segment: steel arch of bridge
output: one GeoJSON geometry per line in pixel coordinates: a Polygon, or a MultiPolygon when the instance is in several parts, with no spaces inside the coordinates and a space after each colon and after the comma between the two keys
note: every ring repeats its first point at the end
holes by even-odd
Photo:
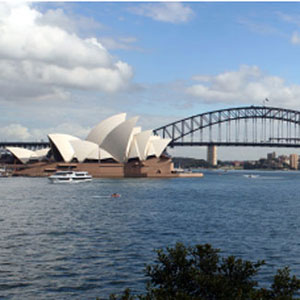
{"type": "Polygon", "coordinates": [[[204,146],[208,145],[227,146],[247,146],[270,147],[300,147],[300,111],[273,107],[259,106],[249,106],[247,107],[240,107],[217,110],[196,115],[165,125],[154,130],[154,133],[163,138],[171,138],[170,146],[204,146]]]}

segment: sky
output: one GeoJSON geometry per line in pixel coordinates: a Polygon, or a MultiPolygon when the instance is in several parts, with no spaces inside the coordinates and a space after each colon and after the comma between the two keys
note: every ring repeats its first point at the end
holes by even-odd
{"type": "MultiPolygon", "coordinates": [[[[138,125],[145,129],[154,129],[180,119],[218,109],[251,105],[262,105],[264,99],[268,97],[270,106],[300,110],[300,2],[39,2],[1,1],[0,6],[0,119],[0,141],[46,141],[48,133],[68,133],[84,139],[91,128],[107,117],[125,111],[129,117],[140,116],[138,125]]],[[[258,159],[274,149],[246,148],[218,148],[219,158],[223,160],[238,159],[258,159]]],[[[181,155],[206,159],[206,151],[204,147],[170,149],[171,155],[181,155]]],[[[289,153],[298,151],[281,149],[278,153],[289,153]]]]}

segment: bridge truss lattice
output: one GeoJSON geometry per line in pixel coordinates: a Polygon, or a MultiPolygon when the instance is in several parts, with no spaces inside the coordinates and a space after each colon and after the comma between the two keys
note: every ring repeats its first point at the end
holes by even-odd
{"type": "Polygon", "coordinates": [[[164,138],[171,138],[170,146],[204,146],[208,145],[227,146],[248,146],[271,147],[300,147],[300,111],[286,109],[273,107],[259,106],[251,106],[247,107],[241,107],[218,110],[195,115],[166,125],[155,129],[154,133],[164,138]]]}

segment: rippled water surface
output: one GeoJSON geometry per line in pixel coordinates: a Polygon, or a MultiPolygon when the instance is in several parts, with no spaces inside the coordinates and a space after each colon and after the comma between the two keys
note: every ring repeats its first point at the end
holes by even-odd
{"type": "Polygon", "coordinates": [[[96,179],[89,183],[67,184],[49,184],[47,178],[0,178],[0,299],[93,299],[100,297],[107,299],[110,293],[117,293],[127,287],[142,292],[145,279],[143,272],[145,264],[153,262],[155,255],[153,249],[174,245],[178,240],[190,246],[199,243],[211,243],[214,247],[221,248],[224,255],[232,254],[250,260],[265,259],[267,264],[262,271],[263,280],[267,281],[277,268],[289,265],[294,273],[300,278],[300,172],[255,172],[259,177],[253,178],[244,177],[250,172],[205,172],[204,178],[150,179],[96,179]],[[113,191],[121,194],[121,198],[110,198],[113,191]]]}

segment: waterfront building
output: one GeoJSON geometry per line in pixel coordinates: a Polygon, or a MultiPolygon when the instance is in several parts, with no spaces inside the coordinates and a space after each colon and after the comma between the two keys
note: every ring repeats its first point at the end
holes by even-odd
{"type": "Polygon", "coordinates": [[[298,168],[298,161],[299,157],[298,154],[291,154],[290,157],[290,167],[293,169],[297,170],[298,168]]]}
{"type": "Polygon", "coordinates": [[[237,168],[237,167],[241,167],[242,166],[242,162],[240,161],[233,161],[233,166],[237,168]]]}
{"type": "Polygon", "coordinates": [[[276,152],[271,152],[273,153],[268,153],[267,156],[267,160],[270,161],[276,158],[276,152]]]}
{"type": "Polygon", "coordinates": [[[109,177],[140,176],[168,175],[172,173],[172,165],[171,158],[165,154],[166,148],[172,139],[164,139],[154,135],[152,130],[142,131],[141,127],[136,127],[137,117],[126,120],[126,114],[122,113],[111,117],[101,122],[92,129],[84,140],[74,136],[62,133],[51,133],[47,135],[50,143],[50,149],[34,151],[16,147],[6,147],[14,157],[17,163],[27,165],[27,168],[21,168],[24,174],[35,176],[46,176],[49,172],[53,172],[58,168],[65,168],[89,171],[92,175],[100,177],[104,176],[109,177]],[[43,160],[48,163],[40,165],[34,164],[29,167],[28,164],[43,160]]]}
{"type": "Polygon", "coordinates": [[[289,165],[290,161],[289,157],[286,155],[280,155],[278,158],[278,159],[280,163],[289,165]]]}
{"type": "Polygon", "coordinates": [[[110,160],[121,163],[127,163],[129,160],[136,159],[143,161],[152,156],[159,158],[171,140],[172,139],[163,139],[157,136],[154,136],[152,130],[142,131],[141,127],[135,127],[138,117],[136,117],[126,120],[126,114],[122,113],[111,117],[101,122],[92,129],[85,140],[69,135],[63,134],[49,134],[48,136],[55,160],[62,162],[83,162],[87,160],[91,161],[110,160]]]}

